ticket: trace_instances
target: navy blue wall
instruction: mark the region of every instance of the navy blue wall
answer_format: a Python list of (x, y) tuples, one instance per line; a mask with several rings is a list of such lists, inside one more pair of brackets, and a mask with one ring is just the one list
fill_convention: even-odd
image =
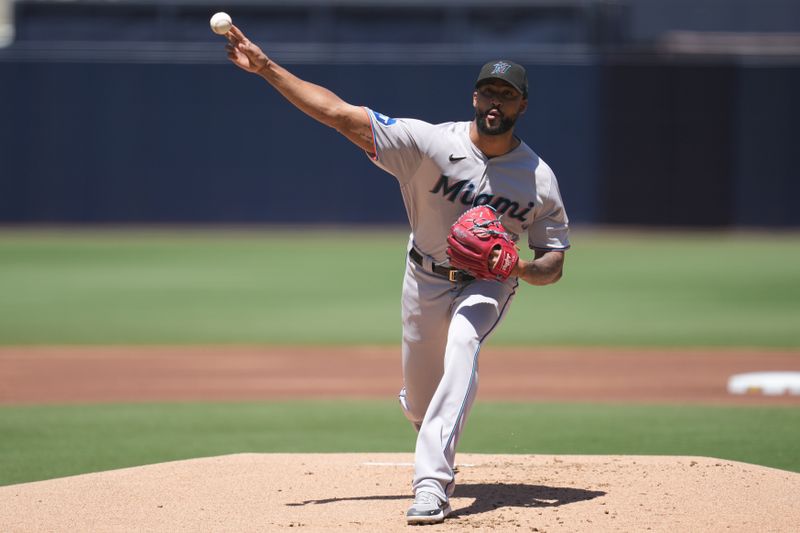
[[(260, 79), (226, 64), (123, 64), (0, 62), (0, 222), (403, 222), (405, 215), (394, 178), (376, 168), (347, 140), (294, 109)], [(555, 169), (572, 219), (577, 222), (699, 225), (800, 226), (800, 211), (795, 206), (800, 190), (795, 154), (800, 132), (800, 67), (618, 63), (602, 65), (530, 65), (531, 103), (519, 126), (520, 135)], [(397, 117), (417, 117), (434, 122), (471, 119), (472, 66), (293, 65), (296, 74), (331, 88), (346, 99)]]
[(800, 226), (800, 172), (798, 165), (798, 147), (800, 140), (800, 68), (761, 67), (748, 69), (741, 74), (735, 112), (739, 119), (736, 135), (734, 200), (738, 223), (744, 225), (787, 225)]
[(606, 221), (621, 224), (729, 225), (738, 221), (733, 200), (735, 167), (734, 138), (738, 120), (735, 111), (738, 69), (734, 66), (649, 64), (611, 64), (604, 72), (603, 123), (608, 133), (604, 140), (603, 175), (603, 216)]
[[(230, 65), (5, 63), (0, 63), (0, 173), (0, 220), (7, 222), (193, 222), (329, 221), (334, 222), (403, 222), (405, 214), (395, 179), (376, 168), (349, 141), (294, 109), (263, 81)], [(533, 94), (529, 112), (521, 121), (519, 133), (556, 170), (574, 220), (592, 221), (598, 216), (596, 68), (591, 67), (545, 66), (530, 68)], [(433, 122), (471, 119), (471, 91), (476, 68), (471, 66), (323, 66), (293, 65), (295, 74), (329, 87), (350, 102), (366, 105), (392, 116), (422, 118)]]

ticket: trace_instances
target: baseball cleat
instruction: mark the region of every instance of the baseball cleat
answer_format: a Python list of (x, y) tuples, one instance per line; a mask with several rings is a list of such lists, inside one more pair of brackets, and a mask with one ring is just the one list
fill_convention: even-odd
[(421, 491), (416, 494), (414, 502), (407, 512), (407, 524), (412, 525), (437, 524), (443, 522), (444, 518), (452, 511), (448, 501), (442, 501), (435, 495), (429, 492)]

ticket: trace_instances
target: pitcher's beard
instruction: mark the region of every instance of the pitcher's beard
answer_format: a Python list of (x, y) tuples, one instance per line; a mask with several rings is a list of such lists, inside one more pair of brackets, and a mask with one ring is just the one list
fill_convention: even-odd
[(475, 116), (477, 127), (480, 133), (487, 135), (501, 135), (511, 130), (516, 122), (516, 117), (508, 117), (502, 114), (498, 124), (493, 127), (488, 126), (486, 122), (486, 118), (492, 109), (482, 112), (476, 110)]

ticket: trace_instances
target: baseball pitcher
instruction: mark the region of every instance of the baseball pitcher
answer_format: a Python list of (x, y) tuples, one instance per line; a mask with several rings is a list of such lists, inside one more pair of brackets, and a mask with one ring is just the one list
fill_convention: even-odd
[[(481, 67), (472, 95), (474, 118), (470, 121), (433, 124), (414, 119), (395, 119), (368, 108), (347, 103), (327, 89), (300, 79), (273, 61), (234, 25), (227, 34), (227, 56), (235, 65), (266, 80), (292, 104), (311, 117), (337, 130), (366, 153), (377, 166), (394, 176), (399, 183), (411, 228), (402, 293), (402, 352), (403, 386), (398, 398), (403, 411), (418, 433), (415, 450), (414, 501), (407, 513), (408, 524), (441, 523), (450, 511), (449, 499), (455, 487), (455, 450), (477, 392), (479, 353), (482, 345), (507, 313), (520, 279), (532, 285), (547, 285), (560, 280), (568, 238), (568, 221), (554, 173), (540, 157), (514, 134), (515, 123), (528, 106), (528, 83), (525, 68), (509, 60), (492, 61)], [(534, 253), (530, 259), (520, 258), (518, 246), (522, 239)]]

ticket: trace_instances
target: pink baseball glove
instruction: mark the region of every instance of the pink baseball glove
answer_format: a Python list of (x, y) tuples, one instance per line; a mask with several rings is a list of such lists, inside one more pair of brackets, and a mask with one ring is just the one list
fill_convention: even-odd
[[(447, 254), (452, 267), (463, 270), (480, 279), (503, 280), (507, 279), (517, 264), (519, 258), (516, 246), (500, 222), (496, 212), (491, 206), (482, 205), (471, 209), (462, 214), (452, 226), (447, 240), (448, 244)], [(490, 265), (490, 260), (493, 250), (500, 250), (499, 260)]]

